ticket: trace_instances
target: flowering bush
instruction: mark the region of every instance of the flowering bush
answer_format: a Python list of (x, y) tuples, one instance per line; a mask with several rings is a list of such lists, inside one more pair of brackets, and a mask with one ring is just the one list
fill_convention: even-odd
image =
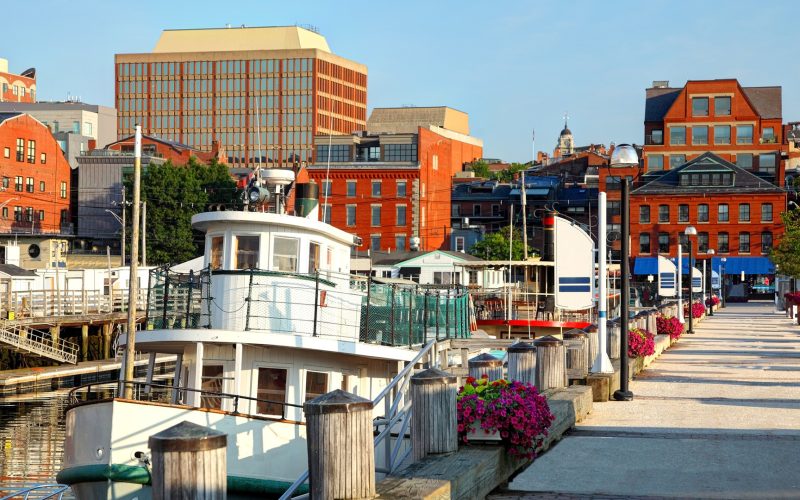
[(789, 292), (784, 295), (785, 300), (790, 304), (800, 304), (800, 292)]
[(683, 325), (677, 317), (670, 317), (658, 316), (656, 319), (657, 334), (662, 335), (669, 335), (671, 339), (678, 339), (683, 332)]
[(654, 334), (645, 330), (635, 328), (630, 330), (628, 337), (628, 356), (632, 358), (649, 356), (655, 353), (655, 349)]
[[(705, 307), (701, 302), (696, 302), (691, 305), (692, 318), (697, 319), (701, 317), (705, 312)], [(689, 305), (688, 303), (684, 305), (684, 316), (688, 316), (689, 312)]]
[(720, 300), (716, 295), (713, 295), (706, 299), (706, 307), (718, 306), (719, 305), (721, 301)]
[(509, 382), (503, 379), (490, 382), (485, 374), (481, 379), (468, 377), (464, 386), (459, 389), (457, 408), (459, 438), (462, 442), (469, 443), (468, 434), (477, 432), (475, 422), (480, 421), (480, 428), (486, 433), (497, 432), (510, 455), (530, 459), (535, 458), (537, 449), (542, 443), (554, 418), (544, 396), (539, 394), (535, 386), (515, 381)]

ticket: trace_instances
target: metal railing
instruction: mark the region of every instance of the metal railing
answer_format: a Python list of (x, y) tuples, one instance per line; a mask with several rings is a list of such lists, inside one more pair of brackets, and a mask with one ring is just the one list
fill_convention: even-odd
[[(373, 420), (375, 437), (374, 442), (376, 458), (379, 452), (379, 447), (383, 445), (383, 456), (386, 464), (382, 467), (376, 466), (376, 472), (387, 474), (393, 473), (412, 451), (410, 445), (403, 451), (405, 437), (409, 430), (411, 419), (412, 403), (409, 396), (410, 379), (413, 374), (416, 365), (423, 362), (425, 357), (429, 357), (429, 366), (435, 366), (438, 361), (436, 354), (437, 341), (429, 341), (419, 352), (415, 358), (406, 365), (381, 392), (373, 401), (373, 409), (383, 403), (385, 411), (384, 415)], [(309, 480), (309, 471), (307, 470), (281, 495), (280, 500), (289, 500), (299, 487)], [(294, 498), (308, 498), (307, 493)], [(393, 432), (397, 436), (393, 445)]]
[[(8, 313), (13, 312), (16, 319), (70, 315), (101, 314), (113, 312), (126, 312), (128, 307), (128, 290), (114, 290), (111, 295), (103, 293), (99, 290), (87, 290), (37, 290), (15, 291), (10, 292), (9, 299), (0, 302), (0, 313), (4, 317), (9, 317)], [(144, 310), (146, 304), (147, 290), (140, 290), (137, 302), (137, 310)]]
[(0, 320), (0, 343), (10, 347), (14, 350), (31, 353), (61, 362), (76, 364), (79, 345), (60, 338), (56, 343), (49, 333), (24, 327), (8, 321)]
[(530, 320), (573, 321), (594, 322), (596, 313), (591, 309), (580, 311), (566, 311), (555, 307), (555, 296), (553, 292), (539, 292), (529, 291), (522, 288), (508, 287), (497, 289), (478, 289), (470, 292), (475, 306), (475, 315), (477, 320)]
[(70, 487), (68, 485), (54, 484), (41, 484), (37, 485), (14, 487), (4, 486), (0, 486), (0, 491), (3, 495), (0, 500), (10, 500), (15, 499), (30, 500), (34, 499), (41, 500), (54, 498), (59, 500), (62, 499), (64, 494), (68, 492)]

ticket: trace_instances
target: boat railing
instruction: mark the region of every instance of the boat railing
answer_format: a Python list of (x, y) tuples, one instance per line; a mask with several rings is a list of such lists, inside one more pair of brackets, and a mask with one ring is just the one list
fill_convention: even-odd
[[(407, 364), (379, 394), (373, 401), (374, 408), (384, 405), (384, 415), (373, 420), (374, 430), (374, 442), (376, 459), (380, 453), (383, 459), (383, 466), (376, 466), (376, 473), (390, 474), (396, 470), (408, 457), (412, 450), (406, 439), (410, 429), (412, 406), (412, 402), (409, 396), (410, 380), (417, 365), (425, 362), (428, 357), (428, 366), (435, 367), (438, 361), (436, 354), (437, 341), (432, 340), (423, 346), (414, 359)], [(290, 500), (299, 487), (309, 480), (309, 471), (307, 470), (281, 495), (280, 500)], [(298, 499), (308, 498), (308, 493), (293, 498)]]
[(555, 294), (551, 291), (535, 291), (522, 286), (507, 286), (503, 288), (486, 289), (482, 288), (469, 290), (475, 306), (475, 313), (477, 321), (486, 320), (537, 320), (594, 322), (595, 316), (593, 309), (570, 311), (558, 308), (555, 304)]
[[(212, 328), (243, 331), (265, 331), (351, 339), (367, 343), (395, 346), (418, 346), (432, 339), (461, 338), (469, 337), (469, 296), (465, 287), (455, 285), (444, 287), (423, 287), (413, 284), (379, 283), (371, 279), (353, 279), (350, 275), (324, 271), (308, 274), (252, 269), (219, 271), (207, 268), (197, 273), (177, 273), (164, 266), (151, 271), (146, 324), (148, 329), (179, 329)], [(225, 282), (215, 282), (219, 276)]]
[[(286, 407), (303, 409), (302, 405), (263, 399), (211, 390), (189, 388), (157, 383), (137, 381), (106, 381), (85, 384), (71, 389), (68, 394), (68, 402), (70, 407), (84, 402), (111, 399), (118, 396), (121, 386), (133, 386), (133, 399), (139, 401), (157, 402), (187, 406), (193, 406), (187, 404), (187, 394), (198, 394), (201, 404), (196, 408), (223, 409), (223, 401), (230, 401), (231, 413), (239, 414), (240, 403), (248, 402), (256, 406), (263, 405), (275, 405), (281, 408), (280, 419), (286, 419)], [(267, 415), (278, 418), (276, 414), (271, 412)]]
[(0, 486), (3, 495), (0, 500), (13, 500), (20, 499), (24, 500), (33, 499), (41, 500), (48, 499), (62, 499), (65, 493), (69, 491), (70, 486), (61, 484), (39, 484), (33, 485), (15, 487), (10, 485)]

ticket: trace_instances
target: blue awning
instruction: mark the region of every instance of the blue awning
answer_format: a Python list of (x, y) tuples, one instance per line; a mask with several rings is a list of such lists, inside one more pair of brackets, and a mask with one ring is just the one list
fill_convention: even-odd
[(637, 257), (635, 258), (633, 274), (640, 275), (658, 275), (658, 261), (657, 257)]
[[(768, 257), (750, 257), (742, 256), (740, 257), (727, 257), (724, 267), (724, 273), (727, 275), (739, 275), (743, 272), (747, 275), (767, 275), (775, 273), (775, 267)], [(722, 263), (720, 257), (714, 257), (712, 264), (713, 270), (720, 272)]]

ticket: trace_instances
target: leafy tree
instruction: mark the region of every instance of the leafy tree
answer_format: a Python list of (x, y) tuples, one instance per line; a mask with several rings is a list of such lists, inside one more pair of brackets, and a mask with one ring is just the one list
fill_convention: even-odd
[[(479, 258), (487, 260), (508, 260), (509, 254), (509, 242), (510, 226), (507, 226), (499, 231), (485, 235), (484, 239), (476, 243), (469, 251), (470, 254)], [(524, 250), (521, 231), (517, 229), (513, 233), (512, 252), (511, 250), (512, 260), (523, 260)], [(532, 256), (536, 252), (529, 245), (528, 252)]]
[(780, 214), (784, 224), (784, 233), (779, 244), (772, 249), (770, 256), (772, 261), (778, 268), (778, 273), (798, 278), (800, 278), (800, 209), (795, 209)]
[(489, 170), (488, 164), (484, 161), (480, 160), (476, 160), (470, 165), (470, 169), (475, 173), (476, 177), (488, 178), (492, 178), (492, 174)]
[(185, 166), (192, 170), (199, 181), (202, 188), (208, 196), (207, 204), (225, 204), (229, 209), (234, 208), (238, 208), (240, 201), (237, 196), (237, 190), (236, 183), (231, 176), (227, 166), (222, 163), (218, 163), (214, 158), (210, 163), (205, 165), (198, 161), (195, 157), (191, 157)]

